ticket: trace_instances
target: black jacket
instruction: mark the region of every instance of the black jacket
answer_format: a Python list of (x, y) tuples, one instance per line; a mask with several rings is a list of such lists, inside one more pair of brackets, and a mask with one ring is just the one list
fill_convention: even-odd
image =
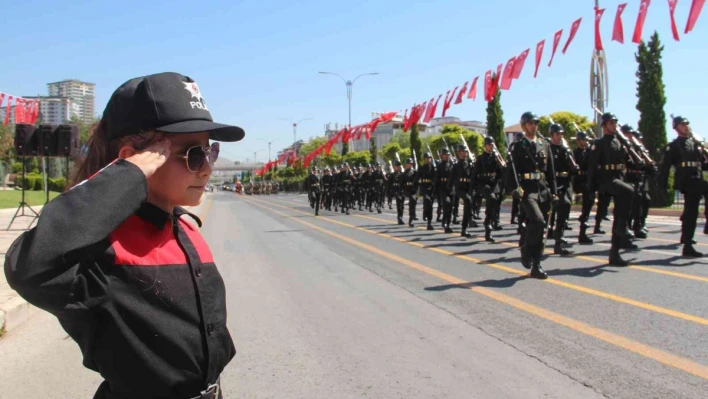
[(512, 166), (512, 160), (516, 169), (518, 181), (524, 192), (524, 198), (533, 198), (543, 202), (551, 199), (551, 195), (547, 179), (548, 161), (549, 146), (542, 140), (537, 137), (533, 142), (525, 138), (511, 144), (509, 148), (509, 152), (510, 156), (507, 169), (505, 186), (507, 192), (511, 192), (517, 188)]
[(197, 218), (179, 207), (171, 215), (147, 202), (147, 183), (142, 170), (127, 161), (120, 160), (105, 168), (93, 177), (54, 199), (44, 207), (36, 227), (24, 233), (12, 244), (6, 256), (5, 273), (10, 286), (30, 303), (55, 315), (69, 335), (77, 342), (83, 354), (85, 367), (100, 373), (108, 382), (112, 393), (129, 397), (195, 397), (217, 378), (236, 352), (226, 324), (225, 287), (209, 248), (195, 227), (180, 217), (185, 214)]
[(679, 191), (683, 192), (683, 189), (689, 185), (693, 179), (703, 180), (703, 175), (702, 171), (708, 167), (706, 160), (701, 151), (693, 140), (685, 137), (678, 137), (666, 147), (662, 164), (661, 165), (659, 177), (659, 184), (666, 188), (668, 181), (669, 173), (672, 166), (676, 167), (674, 181), (674, 188)]

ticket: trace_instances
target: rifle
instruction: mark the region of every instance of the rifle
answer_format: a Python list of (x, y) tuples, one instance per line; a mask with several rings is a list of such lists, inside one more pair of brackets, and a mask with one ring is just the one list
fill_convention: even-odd
[(454, 163), (458, 162), (454, 154), (455, 153), (454, 149), (450, 149), (450, 148), (444, 137), (444, 136), (441, 135), (441, 137), (444, 143), (446, 148), (448, 148), (448, 150), (451, 156)]
[(432, 163), (434, 166), (437, 161), (436, 161), (433, 156), (433, 153), (428, 143), (426, 143), (427, 148), (429, 153), (433, 159), (432, 158)]
[[(635, 164), (640, 165), (645, 165), (644, 159), (638, 155), (627, 138), (626, 138), (622, 132), (617, 132), (615, 135), (622, 145), (626, 148), (628, 152), (630, 157)], [(603, 115), (595, 106), (594, 109), (598, 114)], [(620, 123), (618, 120), (617, 122), (618, 126)]]
[(397, 151), (395, 154), (396, 159), (399, 163), (401, 162), (400, 157)]
[(514, 191), (518, 192), (520, 197), (523, 197), (524, 192), (519, 182), (518, 177), (513, 157), (510, 151), (508, 151), (507, 154), (511, 164), (514, 177), (517, 187)]
[(470, 162), (472, 162), (472, 157), (475, 155), (471, 151), (463, 135), (460, 132), (460, 137), (464, 145), (470, 159)]
[[(594, 140), (596, 138), (594, 134), (590, 128), (589, 131), (585, 134), (589, 137)], [(578, 123), (573, 122), (573, 125), (577, 132), (582, 132), (582, 131), (577, 124)]]
[[(705, 147), (703, 138), (698, 135), (692, 131), (690, 125), (688, 125), (688, 131), (690, 139), (694, 142), (694, 144), (699, 150), (703, 156), (704, 163), (708, 162), (708, 154)], [(670, 118), (674, 119), (674, 115), (670, 114)]]
[(391, 160), (388, 161), (388, 163), (392, 174), (394, 172), (394, 168)]
[[(552, 177), (553, 189), (553, 196), (555, 201), (557, 201), (558, 195), (558, 189), (555, 170), (554, 159), (552, 151), (550, 138), (546, 138), (537, 133), (540, 138), (548, 143), (548, 148), (547, 155), (550, 160), (551, 166)], [(549, 115), (549, 120), (553, 125), (554, 123)]]
[(413, 171), (417, 171), (418, 167), (417, 155), (416, 154), (415, 150), (411, 148), (412, 156), (413, 154), (414, 167)]
[[(571, 164), (571, 168), (575, 171), (576, 171), (580, 170), (570, 150), (570, 148), (565, 138), (566, 137), (562, 137), (562, 147), (564, 147), (566, 160)], [(549, 115), (549, 119), (551, 123), (552, 124), (556, 124), (555, 123)]]

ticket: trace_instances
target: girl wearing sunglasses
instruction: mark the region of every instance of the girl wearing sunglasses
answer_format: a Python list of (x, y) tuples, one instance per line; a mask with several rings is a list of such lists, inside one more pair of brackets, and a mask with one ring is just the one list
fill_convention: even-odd
[(195, 227), (183, 218), (192, 217), (201, 227), (201, 220), (180, 207), (197, 205), (201, 200), (219, 151), (219, 144), (209, 141), (240, 141), (245, 134), (242, 128), (214, 123), (201, 93), (193, 79), (176, 73), (162, 73), (133, 79), (120, 86), (113, 94), (100, 121), (94, 128), (74, 178), (74, 186), (45, 206), (36, 227), (25, 233), (14, 242), (6, 256), (5, 271), (9, 284), (30, 303), (55, 315), (83, 353), (85, 366), (99, 373), (105, 380), (98, 388), (94, 398), (221, 398), (220, 374), (236, 352), (226, 324), (225, 287), (208, 246)]

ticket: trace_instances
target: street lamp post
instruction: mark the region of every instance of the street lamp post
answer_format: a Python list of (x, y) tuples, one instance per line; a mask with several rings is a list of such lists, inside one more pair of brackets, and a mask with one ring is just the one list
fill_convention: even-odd
[(273, 143), (278, 140), (277, 139), (269, 141), (265, 140), (266, 139), (259, 138), (259, 140), (266, 142), (268, 145), (268, 155), (269, 163), (271, 160), (271, 147), (272, 143)]
[(293, 135), (294, 141), (293, 139), (293, 144), (297, 142), (297, 125), (303, 121), (312, 120), (312, 118), (305, 118), (295, 122), (285, 118), (276, 118), (279, 120), (283, 120), (292, 123), (293, 129)]
[[(326, 74), (338, 76), (344, 82), (347, 89), (348, 107), (348, 127), (351, 128), (351, 109), (352, 89), (353, 85), (356, 81), (358, 79), (363, 76), (372, 75), (378, 75), (378, 72), (366, 73), (359, 75), (352, 80), (347, 80), (339, 74), (331, 72), (319, 72), (319, 74)], [(343, 143), (343, 154), (347, 152), (344, 151), (345, 145), (348, 152), (348, 143)]]

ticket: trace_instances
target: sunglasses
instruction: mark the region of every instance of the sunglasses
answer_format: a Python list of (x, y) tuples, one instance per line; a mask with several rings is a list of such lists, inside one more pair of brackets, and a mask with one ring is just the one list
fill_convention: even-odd
[(191, 147), (183, 154), (175, 154), (175, 156), (185, 159), (185, 162), (188, 170), (192, 172), (198, 172), (207, 161), (212, 167), (218, 158), (220, 147), (218, 141), (217, 143), (213, 143), (209, 146), (197, 146)]

